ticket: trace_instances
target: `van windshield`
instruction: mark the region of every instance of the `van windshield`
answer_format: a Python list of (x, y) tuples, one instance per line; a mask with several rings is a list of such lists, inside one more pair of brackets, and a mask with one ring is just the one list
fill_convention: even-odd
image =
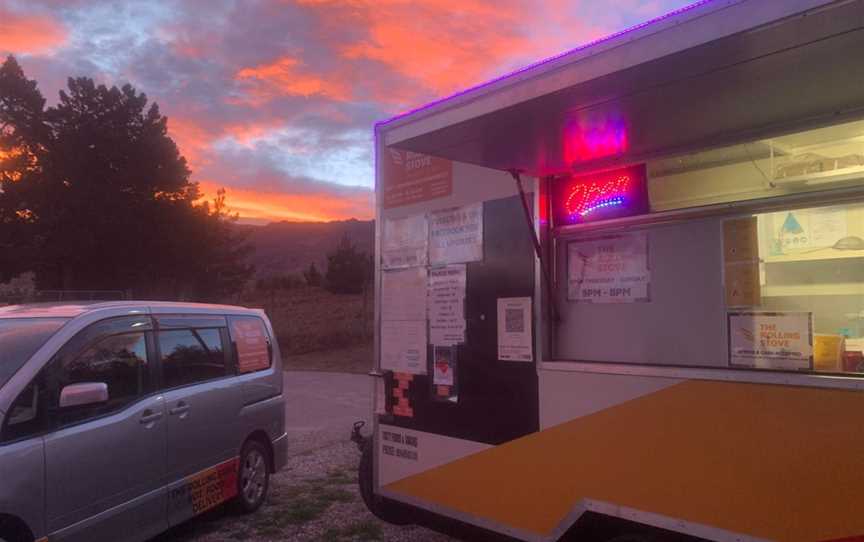
[(11, 318), (7, 319), (0, 319), (0, 388), (2, 388), (6, 383), (27, 361), (68, 319), (64, 318)]

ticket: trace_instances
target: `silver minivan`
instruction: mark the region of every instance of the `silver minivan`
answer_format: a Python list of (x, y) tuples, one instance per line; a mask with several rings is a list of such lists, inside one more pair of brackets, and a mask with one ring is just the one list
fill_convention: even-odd
[(0, 542), (144, 540), (228, 500), (242, 512), (257, 510), (266, 496), (270, 474), (284, 466), (287, 456), (281, 360), (271, 326), (263, 311), (238, 307), (181, 303), (115, 302), (23, 305), (0, 308)]

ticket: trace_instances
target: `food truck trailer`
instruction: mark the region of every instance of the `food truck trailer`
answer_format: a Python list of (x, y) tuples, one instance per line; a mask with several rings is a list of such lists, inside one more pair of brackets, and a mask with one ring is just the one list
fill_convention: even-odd
[(373, 422), (360, 467), (361, 490), (373, 513), (390, 521), (432, 523), (439, 517), (483, 532), (523, 540), (663, 540), (670, 539), (824, 541), (864, 537), (864, 31), (864, 0), (706, 0), (380, 123), (375, 126), (376, 186), (376, 331)]

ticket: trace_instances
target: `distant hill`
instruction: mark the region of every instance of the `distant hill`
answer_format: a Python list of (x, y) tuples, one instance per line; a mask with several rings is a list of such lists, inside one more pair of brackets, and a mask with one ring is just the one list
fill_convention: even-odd
[(250, 231), (248, 240), (256, 249), (249, 259), (255, 265), (257, 277), (263, 277), (285, 274), (299, 274), (313, 262), (323, 274), (326, 269), (326, 255), (334, 249), (343, 235), (347, 234), (360, 250), (371, 254), (374, 246), (374, 222), (351, 219), (344, 221), (322, 222), (275, 222), (262, 226), (240, 225), (236, 227)]

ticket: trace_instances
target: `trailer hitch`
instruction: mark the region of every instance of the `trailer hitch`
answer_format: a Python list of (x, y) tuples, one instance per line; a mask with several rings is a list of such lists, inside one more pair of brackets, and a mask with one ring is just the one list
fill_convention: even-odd
[(365, 421), (360, 420), (354, 423), (350, 438), (357, 446), (358, 450), (362, 452), (367, 438), (369, 438), (362, 435), (361, 430), (365, 425)]

